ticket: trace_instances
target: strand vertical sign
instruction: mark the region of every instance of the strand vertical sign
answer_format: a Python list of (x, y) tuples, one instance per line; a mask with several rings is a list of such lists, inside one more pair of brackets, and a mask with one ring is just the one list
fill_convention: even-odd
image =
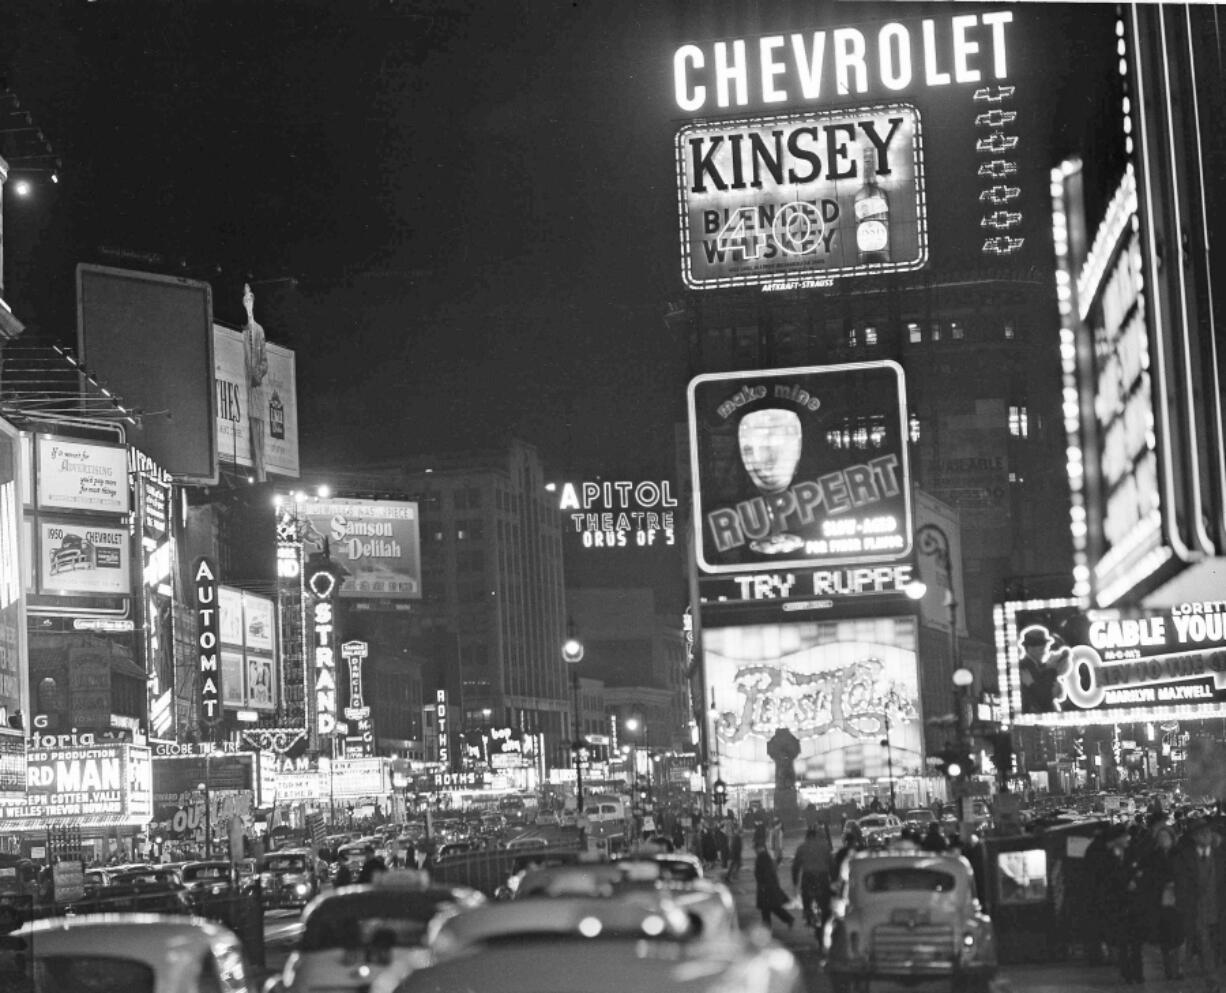
[(221, 675), (218, 663), (219, 656), (218, 639), (219, 622), (217, 573), (214, 563), (206, 557), (199, 557), (193, 565), (193, 578), (199, 658), (201, 722), (208, 727), (216, 727), (222, 719), (221, 704)]

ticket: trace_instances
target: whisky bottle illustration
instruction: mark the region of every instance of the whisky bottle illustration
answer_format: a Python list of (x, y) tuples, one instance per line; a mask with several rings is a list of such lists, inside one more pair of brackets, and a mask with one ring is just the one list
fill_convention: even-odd
[(275, 389), (269, 401), (269, 424), (271, 437), (282, 440), (285, 436), (285, 412), (283, 402)]
[(860, 264), (890, 262), (890, 251), (889, 200), (886, 191), (877, 183), (876, 152), (872, 146), (863, 148), (861, 188), (856, 192), (853, 202), (854, 215), (856, 220), (856, 238)]

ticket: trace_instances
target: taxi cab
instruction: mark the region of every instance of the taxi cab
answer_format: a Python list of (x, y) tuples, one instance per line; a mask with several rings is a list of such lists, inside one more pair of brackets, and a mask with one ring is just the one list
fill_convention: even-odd
[(910, 982), (930, 979), (947, 981), (956, 993), (985, 993), (997, 970), (997, 947), (992, 920), (983, 912), (976, 895), (972, 867), (962, 855), (893, 849), (857, 853), (844, 862), (835, 889), (830, 918), (823, 930), (826, 966), (835, 993), (866, 988), (871, 977)]
[(251, 988), (239, 939), (225, 927), (199, 918), (132, 913), (117, 913), (41, 919), (6, 937), (0, 952), (0, 989), (17, 991), (118, 990), (127, 993), (246, 993)]

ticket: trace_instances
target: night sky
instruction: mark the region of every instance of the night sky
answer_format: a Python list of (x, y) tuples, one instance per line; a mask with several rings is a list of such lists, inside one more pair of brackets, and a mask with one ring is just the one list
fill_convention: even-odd
[[(27, 200), (8, 199), (5, 212), (6, 298), (31, 328), (74, 341), (73, 268), (80, 261), (172, 272), (212, 282), (217, 319), (242, 324), (242, 281), (255, 280), (256, 314), (272, 340), (297, 350), (303, 466), (482, 445), (510, 429), (539, 446), (548, 466), (573, 479), (593, 472), (672, 476), (672, 424), (684, 418), (687, 346), (665, 327), (667, 304), (686, 296), (679, 276), (673, 136), (683, 120), (672, 103), (671, 52), (682, 41), (731, 35), (752, 37), (823, 14), (851, 24), (876, 16), (867, 4), (709, 3), (695, 21), (682, 1), (377, 0), (6, 0), (0, 20), (0, 70), (63, 159), (63, 181)], [(1024, 67), (1058, 94), (1080, 92), (1072, 67), (1101, 72), (1067, 22), (1090, 20), (1084, 4), (1074, 17), (1053, 7), (1047, 40), (1056, 62)], [(1028, 132), (1049, 155), (1062, 138), (1043, 120)], [(1073, 114), (1091, 118), (1103, 109), (1083, 99)], [(892, 3), (890, 17), (923, 7)]]

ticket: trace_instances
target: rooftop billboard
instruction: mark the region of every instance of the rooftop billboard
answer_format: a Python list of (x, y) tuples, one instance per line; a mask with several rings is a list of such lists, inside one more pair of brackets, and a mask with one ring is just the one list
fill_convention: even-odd
[(844, 564), (866, 566), (905, 559), (911, 553), (912, 519), (903, 370), (896, 363), (886, 361), (703, 375), (690, 381), (688, 398), (697, 564), (703, 573), (728, 574)]
[(380, 600), (413, 600), (422, 597), (419, 516), (416, 502), (336, 498), (295, 503), (297, 519), (306, 523), (303, 540), (305, 553), (322, 551), (326, 541), (332, 558), (349, 572), (340, 591), (341, 598)]

